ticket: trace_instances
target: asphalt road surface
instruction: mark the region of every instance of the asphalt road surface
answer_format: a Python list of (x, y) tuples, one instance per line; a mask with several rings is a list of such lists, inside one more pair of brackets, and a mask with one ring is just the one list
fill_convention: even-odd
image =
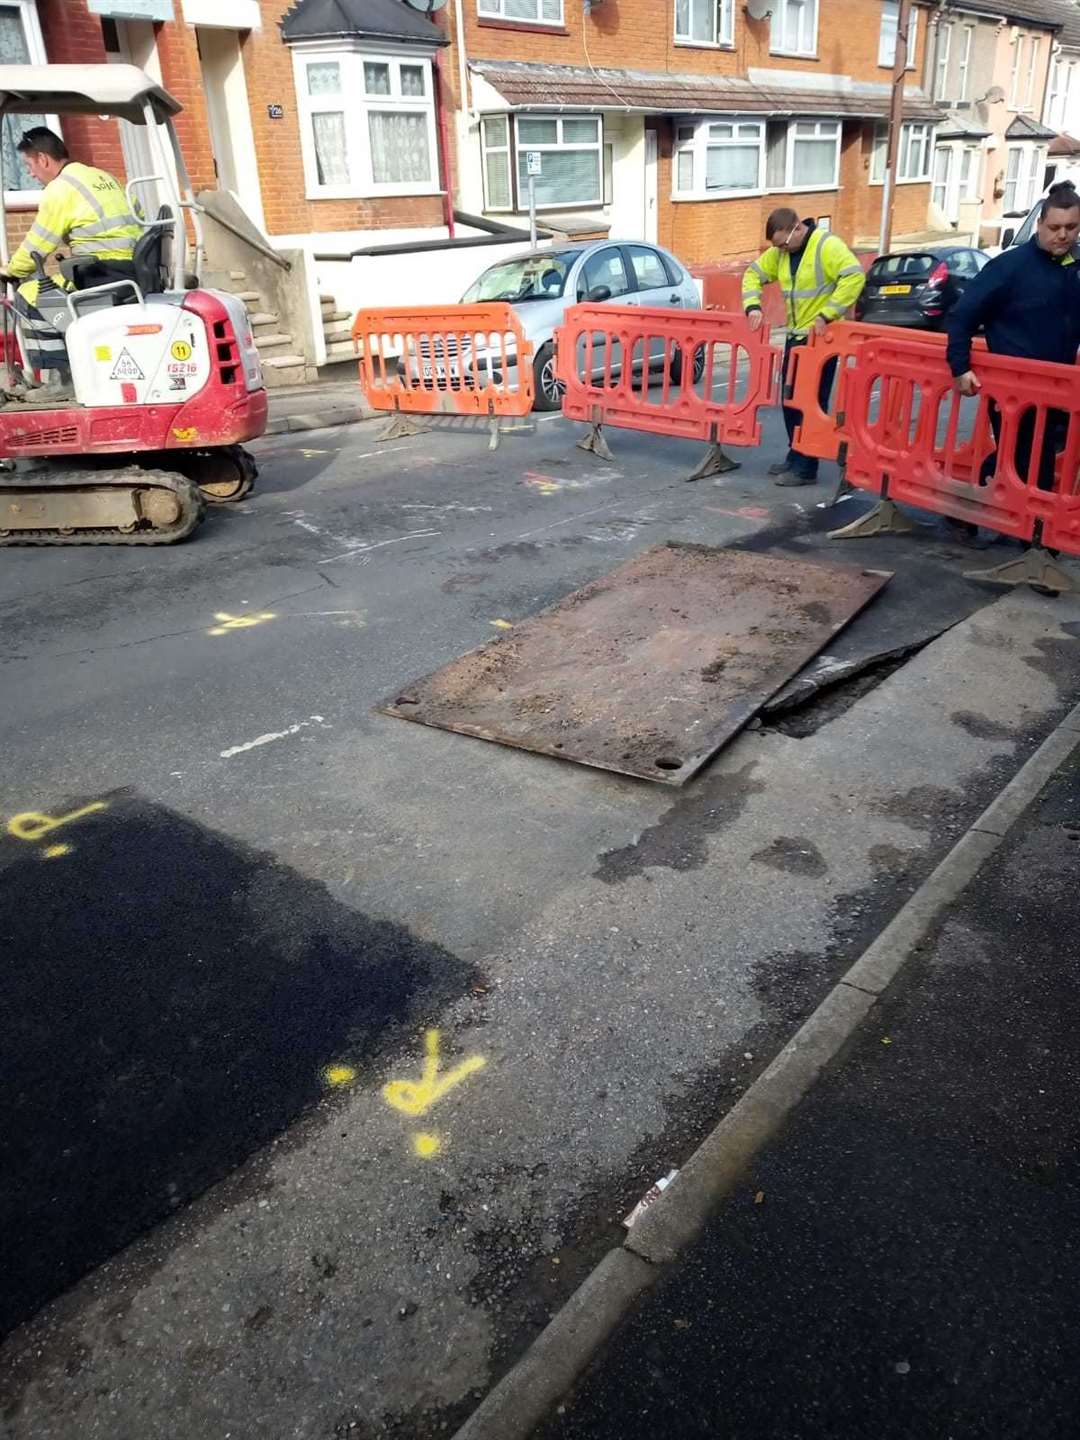
[(617, 1336), (578, 1392), (536, 1440), (649, 1440), (655, 1436), (832, 1438), (946, 1436), (956, 1440), (1074, 1437), (1080, 1429), (1080, 1384), (1074, 1320), (1080, 1265), (1076, 1026), (1080, 1022), (1074, 946), (1061, 940), (1080, 923), (1075, 877), (1080, 825), (1080, 765), (1074, 758), (924, 944), (895, 992), (873, 1013), (845, 1064), (812, 1092), (680, 1264)]
[[(508, 433), (495, 455), (468, 425), (382, 446), (377, 423), (260, 443), (261, 482), (248, 502), (213, 514), (193, 542), (170, 549), (7, 550), (0, 576), (5, 762), (0, 780), (5, 1126), (1, 1139), (4, 1355), (0, 1397), (7, 1440), (184, 1440), (446, 1434), (612, 1242), (618, 1220), (655, 1177), (684, 1156), (1079, 692), (1080, 606), (964, 581), (972, 559), (929, 533), (840, 550), (825, 537), (827, 489), (778, 491), (763, 478), (781, 433), (771, 416), (766, 446), (720, 482), (684, 483), (701, 447), (613, 433), (613, 466), (574, 450), (575, 429), (558, 418)], [(654, 543), (673, 538), (896, 570), (896, 577), (823, 667), (856, 679), (745, 733), (681, 793), (405, 722), (375, 712), (376, 702)]]

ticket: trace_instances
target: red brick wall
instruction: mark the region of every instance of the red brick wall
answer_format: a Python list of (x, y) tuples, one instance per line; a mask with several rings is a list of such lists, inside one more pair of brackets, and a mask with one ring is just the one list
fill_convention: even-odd
[[(443, 206), (441, 196), (393, 197), (366, 199), (305, 199), (305, 184), (291, 52), (281, 39), (279, 21), (293, 6), (294, 0), (262, 0), (263, 30), (249, 33), (243, 44), (243, 55), (267, 230), (273, 235), (341, 230), (426, 227), (442, 224)], [(283, 106), (284, 118), (270, 121), (266, 107), (273, 103)]]
[[(85, 0), (38, 0), (38, 11), (48, 60), (52, 63), (105, 63), (100, 17), (89, 13)], [(103, 121), (91, 116), (72, 116), (63, 118), (62, 127), (65, 141), (74, 158), (100, 167), (119, 177), (124, 177), (124, 164), (118, 128), (115, 121)]]
[[(505, 27), (478, 19), (475, 0), (463, 0), (468, 59), (517, 60), (579, 66), (586, 65), (676, 73), (743, 74), (747, 67), (808, 70), (877, 82), (889, 81), (889, 72), (877, 64), (881, 9), (880, 0), (846, 0), (842, 6), (831, 0), (819, 0), (818, 58), (777, 56), (769, 53), (770, 21), (751, 21), (739, 0), (735, 4), (735, 48), (728, 50), (677, 45), (674, 40), (674, 0), (603, 0), (586, 20), (579, 0), (564, 0), (565, 28), (515, 26)], [(908, 84), (916, 85), (922, 69), (929, 8), (920, 5), (915, 67)], [(447, 18), (449, 6), (436, 17), (452, 41), (456, 30)], [(456, 93), (458, 75), (455, 43), (450, 54), (450, 77)]]

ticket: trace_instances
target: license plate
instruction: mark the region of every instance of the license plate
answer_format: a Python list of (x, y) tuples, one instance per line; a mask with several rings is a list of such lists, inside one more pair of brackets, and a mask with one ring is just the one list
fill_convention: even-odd
[(913, 288), (910, 284), (895, 284), (882, 286), (880, 293), (890, 295), (909, 294)]

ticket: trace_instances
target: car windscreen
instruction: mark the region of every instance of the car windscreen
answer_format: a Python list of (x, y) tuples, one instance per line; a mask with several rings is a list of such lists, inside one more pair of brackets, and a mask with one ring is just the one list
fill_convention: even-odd
[(1029, 213), (1027, 217), (1016, 231), (1012, 242), (1012, 246), (1022, 245), (1030, 240), (1035, 231), (1042, 202), (1040, 201)]
[(903, 253), (880, 257), (873, 262), (867, 274), (868, 282), (889, 283), (897, 280), (910, 282), (925, 279), (930, 273), (938, 257), (929, 254)]
[(502, 261), (483, 272), (464, 294), (462, 303), (501, 301), (516, 303), (532, 300), (558, 299), (563, 296), (568, 275), (580, 252), (573, 251), (561, 252), (553, 251), (538, 255), (534, 254)]

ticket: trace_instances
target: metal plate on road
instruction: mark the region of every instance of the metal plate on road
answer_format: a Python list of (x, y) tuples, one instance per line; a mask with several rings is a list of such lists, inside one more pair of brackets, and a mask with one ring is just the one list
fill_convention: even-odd
[(698, 545), (668, 544), (654, 547), (538, 614), (515, 624), (511, 631), (397, 691), (379, 710), (416, 722), (670, 785), (682, 785), (887, 584), (890, 573)]

